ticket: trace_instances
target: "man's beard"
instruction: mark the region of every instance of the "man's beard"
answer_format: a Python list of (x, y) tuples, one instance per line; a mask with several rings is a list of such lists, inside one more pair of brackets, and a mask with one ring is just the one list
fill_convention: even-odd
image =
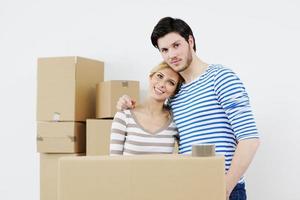
[(176, 71), (179, 73), (185, 71), (190, 65), (192, 61), (192, 56), (190, 48), (189, 50), (186, 62), (183, 67)]

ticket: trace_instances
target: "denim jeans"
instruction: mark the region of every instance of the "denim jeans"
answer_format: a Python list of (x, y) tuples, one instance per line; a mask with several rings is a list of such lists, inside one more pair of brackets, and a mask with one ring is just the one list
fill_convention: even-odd
[(232, 191), (229, 198), (231, 200), (245, 200), (247, 199), (245, 187), (245, 183), (239, 183), (239, 185), (238, 183)]

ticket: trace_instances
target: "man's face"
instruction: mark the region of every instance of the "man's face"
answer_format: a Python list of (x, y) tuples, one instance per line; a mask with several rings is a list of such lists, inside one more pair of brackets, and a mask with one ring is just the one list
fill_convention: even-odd
[(174, 32), (170, 33), (169, 33), (163, 37), (159, 38), (157, 42), (158, 43), (158, 47), (163, 58), (166, 63), (173, 68), (173, 70), (177, 72), (181, 72), (188, 68), (192, 61), (192, 49), (193, 41), (191, 36), (188, 43), (180, 34)]

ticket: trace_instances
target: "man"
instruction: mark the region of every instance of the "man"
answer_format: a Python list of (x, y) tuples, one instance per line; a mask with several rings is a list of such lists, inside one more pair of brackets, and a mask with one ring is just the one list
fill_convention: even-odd
[[(226, 186), (227, 198), (231, 200), (238, 199), (246, 199), (245, 183), (243, 176), (251, 162), (259, 145), (259, 137), (256, 126), (249, 103), (249, 98), (242, 83), (235, 73), (229, 69), (221, 65), (208, 64), (202, 61), (196, 54), (196, 46), (194, 36), (190, 27), (183, 20), (166, 17), (160, 20), (152, 32), (151, 39), (153, 46), (159, 50), (165, 62), (169, 65), (184, 78), (184, 83), (177, 94), (169, 102), (173, 113), (175, 122), (178, 129), (180, 138), (179, 149), (179, 154), (190, 154), (192, 145), (196, 143), (208, 143), (215, 144), (217, 154), (223, 154), (225, 157), (226, 181)], [(134, 102), (128, 97), (125, 96), (118, 101), (118, 109), (134, 106)]]

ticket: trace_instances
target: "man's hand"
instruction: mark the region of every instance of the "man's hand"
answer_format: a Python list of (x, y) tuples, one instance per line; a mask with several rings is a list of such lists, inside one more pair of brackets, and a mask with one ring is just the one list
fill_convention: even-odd
[(246, 139), (239, 141), (235, 152), (232, 160), (231, 165), (225, 177), (227, 198), (229, 198), (230, 195), (232, 191), (238, 182), (240, 178), (244, 175), (252, 160), (256, 152), (260, 142), (258, 138), (254, 138), (250, 139)]
[(229, 200), (230, 195), (233, 189), (232, 187), (229, 187), (228, 178), (226, 175), (226, 182), (225, 180), (226, 184), (226, 200)]
[(118, 101), (116, 106), (117, 110), (122, 111), (120, 110), (131, 109), (135, 108), (136, 102), (137, 101), (132, 100), (128, 95), (124, 95), (120, 97)]

